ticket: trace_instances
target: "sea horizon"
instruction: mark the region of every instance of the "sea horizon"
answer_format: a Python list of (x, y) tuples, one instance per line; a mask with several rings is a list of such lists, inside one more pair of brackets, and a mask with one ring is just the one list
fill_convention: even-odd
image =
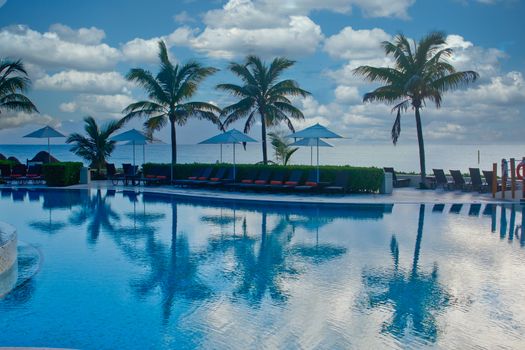
[[(418, 149), (417, 144), (399, 144), (395, 146), (387, 144), (344, 144), (329, 148), (320, 148), (320, 165), (343, 165), (384, 167), (391, 166), (401, 172), (420, 172)], [(509, 159), (513, 157), (519, 162), (525, 154), (518, 151), (525, 149), (525, 145), (516, 144), (498, 145), (432, 144), (425, 144), (427, 173), (432, 173), (432, 168), (438, 168), (446, 170), (457, 169), (467, 173), (469, 167), (480, 168), (486, 170), (492, 169), (492, 163), (497, 162), (499, 167), (502, 158)], [(177, 149), (178, 163), (214, 163), (220, 161), (220, 146), (216, 145), (184, 144), (178, 144)], [(47, 144), (0, 144), (0, 153), (7, 157), (13, 156), (24, 162), (34, 157), (38, 152), (43, 150), (47, 151)], [(152, 144), (145, 147), (145, 162), (160, 163), (169, 163), (171, 156), (171, 144)], [(236, 146), (236, 163), (254, 164), (262, 160), (262, 153), (260, 144), (248, 145), (245, 151), (241, 145)], [(118, 167), (123, 163), (133, 163), (133, 145), (117, 145), (116, 149), (108, 159), (109, 163), (115, 163)], [(72, 145), (62, 144), (51, 144), (51, 154), (61, 161), (80, 161), (87, 165), (86, 161), (82, 159), (70, 151)], [(310, 164), (311, 151), (309, 147), (301, 147), (292, 157), (289, 164)], [(232, 145), (222, 145), (222, 162), (227, 163), (232, 163)], [(136, 164), (143, 164), (143, 146), (136, 146), (135, 150), (136, 154), (135, 160)], [(268, 151), (270, 160), (274, 159), (273, 150), (269, 146)], [(314, 147), (313, 152), (313, 164), (316, 165), (316, 151)], [(480, 153), (480, 159), (478, 164), (478, 149)]]

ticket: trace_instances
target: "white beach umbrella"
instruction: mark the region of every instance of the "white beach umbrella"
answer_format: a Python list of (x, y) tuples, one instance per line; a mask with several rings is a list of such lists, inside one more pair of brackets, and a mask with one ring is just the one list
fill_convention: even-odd
[(320, 147), (333, 147), (332, 145), (322, 140), (321, 140), (314, 138), (304, 138), (299, 140), (289, 145), (292, 146), (309, 146), (311, 150), (311, 167), (313, 164), (313, 147), (318, 145)]
[(319, 142), (321, 138), (343, 138), (343, 137), (335, 133), (323, 126), (318, 123), (314, 125), (289, 135), (286, 137), (293, 138), (310, 138), (315, 139), (316, 144), (315, 145), (317, 149), (317, 181), (319, 182), (320, 178), (319, 173), (319, 152), (320, 142)]
[[(236, 154), (235, 149), (235, 145), (241, 143), (254, 142), (258, 141), (245, 134), (235, 129), (230, 130), (212, 137), (201, 142), (199, 144), (233, 144), (233, 178), (236, 179), (236, 161), (235, 156)], [(221, 153), (221, 161), (222, 159), (222, 151)]]
[(50, 138), (54, 138), (67, 137), (61, 133), (53, 128), (49, 126), (46, 126), (33, 132), (27, 135), (23, 136), (25, 138), (47, 138), (48, 144), (48, 154), (49, 158), (48, 161), (50, 162), (51, 155), (50, 152)]

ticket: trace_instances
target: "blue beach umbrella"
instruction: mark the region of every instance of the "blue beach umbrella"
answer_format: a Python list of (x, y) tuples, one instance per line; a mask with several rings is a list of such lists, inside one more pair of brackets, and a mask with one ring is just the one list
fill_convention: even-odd
[(295, 142), (290, 145), (291, 146), (309, 146), (311, 150), (311, 167), (313, 164), (313, 148), (314, 146), (323, 147), (333, 147), (332, 145), (322, 140), (321, 140), (314, 138), (302, 138)]
[[(222, 144), (233, 144), (233, 178), (236, 179), (236, 172), (235, 145), (241, 143), (254, 142), (258, 141), (245, 134), (235, 129), (230, 130), (212, 137), (201, 142), (198, 144), (220, 144), (222, 147)], [(221, 163), (222, 161), (222, 148), (221, 150)]]
[(135, 145), (140, 144), (144, 145), (149, 139), (145, 134), (140, 131), (135, 129), (132, 129), (127, 131), (110, 138), (110, 140), (115, 141), (130, 141), (129, 143), (133, 145), (133, 164), (134, 168), (132, 169), (135, 169)]
[(48, 144), (48, 154), (49, 158), (48, 161), (50, 162), (51, 155), (50, 152), (50, 138), (52, 138), (67, 137), (50, 126), (46, 126), (33, 132), (27, 135), (23, 136), (25, 138), (47, 138)]
[(324, 126), (323, 126), (318, 123), (314, 125), (297, 132), (291, 134), (286, 137), (293, 138), (308, 138), (315, 139), (315, 145), (317, 148), (317, 180), (319, 183), (319, 155), (320, 139), (323, 138), (343, 138), (343, 137), (333, 132)]

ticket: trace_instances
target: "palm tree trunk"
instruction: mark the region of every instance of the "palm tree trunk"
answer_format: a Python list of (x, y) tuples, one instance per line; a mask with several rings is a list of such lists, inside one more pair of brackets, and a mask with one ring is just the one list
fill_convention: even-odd
[(171, 176), (170, 180), (173, 181), (174, 179), (173, 166), (178, 163), (177, 162), (177, 153), (176, 136), (176, 132), (175, 121), (170, 118), (171, 134), (171, 165), (170, 170)]
[(267, 147), (266, 132), (266, 128), (264, 115), (265, 114), (261, 113), (261, 122), (262, 126), (261, 130), (261, 134), (263, 157), (263, 162), (266, 166), (267, 162)]
[(417, 131), (417, 135), (419, 147), (420, 168), (421, 172), (420, 185), (422, 188), (426, 188), (426, 167), (425, 156), (424, 143), (422, 129), (421, 118), (420, 116), (419, 107), (415, 107), (415, 114)]
[(412, 276), (415, 276), (417, 273), (418, 261), (419, 261), (421, 245), (423, 233), (424, 220), (425, 210), (425, 205), (421, 204), (419, 209), (418, 228), (416, 242), (414, 250), (414, 253), (412, 267)]

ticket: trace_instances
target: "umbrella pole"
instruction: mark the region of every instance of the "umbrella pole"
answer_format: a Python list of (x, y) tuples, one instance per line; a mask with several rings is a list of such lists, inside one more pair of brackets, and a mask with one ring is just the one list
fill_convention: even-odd
[(311, 166), (313, 166), (313, 146), (310, 146), (311, 150)]
[(221, 151), (223, 151), (222, 146), (223, 146), (221, 142), (220, 147), (220, 163), (222, 163), (222, 156), (223, 152)]
[(317, 182), (321, 181), (320, 180), (319, 162), (319, 138), (316, 139), (317, 143)]
[(145, 144), (143, 144), (143, 164), (147, 163), (146, 162), (145, 155)]
[(133, 141), (133, 175), (135, 175), (135, 166), (136, 162), (135, 161), (135, 141)]
[(50, 156), (51, 158), (50, 151), (50, 139), (49, 137), (47, 138), (48, 142), (48, 163), (50, 163)]
[(233, 143), (233, 182), (237, 182), (235, 181), (236, 179), (236, 166), (235, 149), (235, 143)]

